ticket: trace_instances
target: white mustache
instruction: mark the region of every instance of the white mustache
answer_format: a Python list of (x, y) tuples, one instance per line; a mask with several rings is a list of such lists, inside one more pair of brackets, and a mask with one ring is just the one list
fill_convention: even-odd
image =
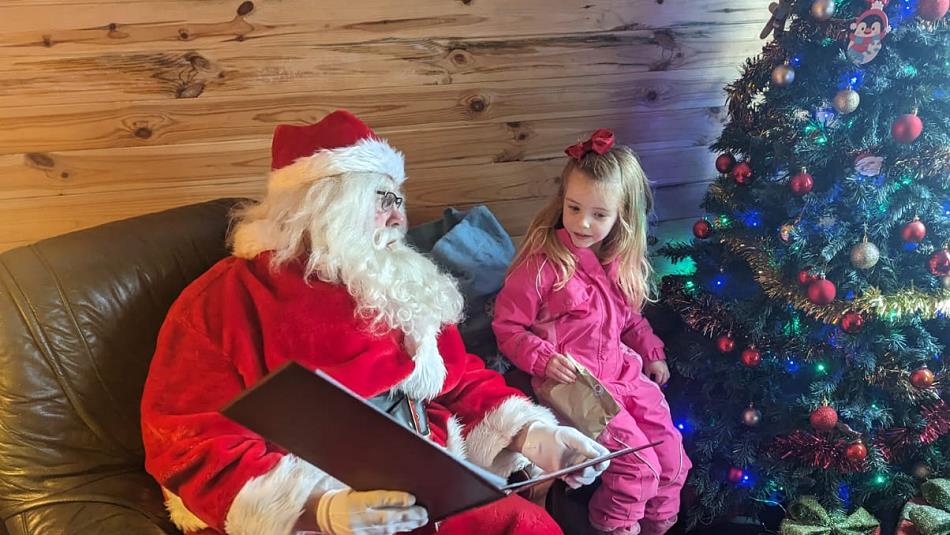
[(405, 236), (405, 230), (401, 227), (384, 227), (386, 228), (376, 229), (373, 234), (373, 245), (377, 250), (381, 250), (387, 247), (391, 243), (401, 241)]

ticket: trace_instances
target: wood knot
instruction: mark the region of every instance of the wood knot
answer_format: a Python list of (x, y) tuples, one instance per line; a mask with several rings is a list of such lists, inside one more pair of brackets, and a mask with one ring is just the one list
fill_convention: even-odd
[(649, 90), (646, 95), (646, 99), (649, 101), (653, 101), (657, 100), (658, 96), (658, 95), (657, 91), (653, 90)]
[(113, 22), (111, 23), (109, 23), (107, 27), (109, 32), (115, 32), (117, 29), (117, 23)]
[(152, 130), (147, 127), (139, 127), (132, 133), (137, 137), (141, 139), (149, 139), (152, 135)]
[(464, 5), (469, 5), (471, 4), (473, 0), (461, 0)]
[(176, 98), (195, 98), (202, 94), (205, 87), (203, 82), (195, 82), (178, 88), (176, 92)]
[(180, 29), (178, 33), (179, 39), (182, 40), (187, 40), (191, 37), (190, 36), (189, 32), (185, 29)]
[(255, 7), (253, 2), (249, 1), (243, 1), (237, 9), (238, 16), (244, 16), (250, 13)]
[(68, 172), (64, 171), (63, 171), (60, 176), (63, 179), (69, 179), (70, 176)]
[(675, 39), (672, 33), (666, 30), (659, 31), (654, 31), (654, 40), (660, 47), (665, 49), (672, 50), (676, 48), (676, 44)]
[(475, 94), (477, 95), (471, 95), (465, 98), (464, 104), (469, 111), (475, 113), (479, 113), (483, 112), (487, 109), (489, 104), (483, 96)]
[(468, 64), (470, 60), (469, 56), (467, 52), (463, 50), (455, 50), (450, 53), (450, 58), (451, 62), (457, 65), (463, 65)]
[(42, 38), (43, 45), (46, 47), (50, 47), (54, 44), (50, 35), (43, 35)]
[(183, 57), (193, 68), (204, 70), (208, 70), (211, 66), (210, 62), (205, 58), (199, 54), (193, 52), (189, 52)]
[(27, 153), (26, 157), (34, 166), (44, 168), (52, 168), (56, 165), (54, 159), (47, 154), (43, 153)]
[(239, 34), (235, 37), (235, 41), (242, 42), (245, 40), (245, 36), (243, 34)]

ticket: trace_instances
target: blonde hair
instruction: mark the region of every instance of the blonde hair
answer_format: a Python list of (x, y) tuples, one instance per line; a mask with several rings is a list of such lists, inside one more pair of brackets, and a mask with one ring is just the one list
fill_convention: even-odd
[(599, 258), (606, 265), (618, 259), (617, 282), (631, 306), (639, 311), (646, 302), (655, 302), (655, 288), (652, 278), (653, 270), (647, 258), (647, 218), (653, 207), (653, 196), (648, 179), (635, 153), (629, 147), (618, 145), (602, 155), (590, 151), (579, 162), (571, 158), (557, 180), (558, 192), (535, 217), (530, 225), (511, 269), (538, 253), (542, 253), (553, 266), (557, 274), (555, 289), (563, 288), (576, 271), (576, 259), (555, 234), (562, 225), (562, 216), (568, 176), (575, 170), (582, 172), (607, 192), (620, 197), (617, 221), (601, 244)]

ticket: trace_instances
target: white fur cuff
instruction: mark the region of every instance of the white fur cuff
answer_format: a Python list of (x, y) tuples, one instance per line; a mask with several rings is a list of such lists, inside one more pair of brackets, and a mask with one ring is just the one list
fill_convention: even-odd
[(311, 493), (316, 489), (331, 490), (345, 487), (342, 483), (310, 464), (292, 455), (285, 455), (271, 471), (248, 481), (239, 492), (232, 503), (225, 522), (225, 530), (228, 535), (254, 535), (289, 534), (304, 510), (305, 505)]
[(486, 415), (466, 436), (466, 448), (471, 461), (499, 475), (506, 477), (516, 470), (523, 468), (531, 463), (522, 454), (505, 449), (516, 435), (526, 424), (539, 421), (553, 426), (557, 426), (557, 420), (549, 409), (535, 404), (520, 396), (511, 396)]

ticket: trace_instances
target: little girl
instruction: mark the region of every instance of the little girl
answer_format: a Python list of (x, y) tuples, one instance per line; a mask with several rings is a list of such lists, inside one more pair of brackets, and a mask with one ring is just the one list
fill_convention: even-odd
[(649, 298), (651, 270), (647, 257), (647, 217), (653, 201), (649, 183), (634, 152), (626, 146), (613, 146), (613, 133), (601, 128), (587, 141), (567, 148), (570, 157), (560, 177), (558, 195), (535, 217), (496, 302), (493, 326), (501, 351), (517, 366), (532, 375), (535, 389), (547, 378), (563, 383), (574, 382), (576, 375), (566, 355), (573, 357), (603, 383), (622, 409), (596, 440), (611, 450), (662, 440), (662, 445), (613, 459), (589, 505), (589, 521), (597, 530), (618, 535), (662, 535), (676, 523), (681, 490), (691, 464), (682, 447), (682, 438), (671, 420), (670, 409), (658, 384), (665, 384), (669, 377), (662, 343), (639, 312)]

